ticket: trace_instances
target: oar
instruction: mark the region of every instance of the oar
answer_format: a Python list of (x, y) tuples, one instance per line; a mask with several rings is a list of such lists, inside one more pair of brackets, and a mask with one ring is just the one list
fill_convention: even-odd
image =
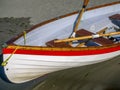
[[(86, 41), (77, 45), (76, 47), (80, 47), (83, 46), (93, 38), (89, 39)], [(108, 27), (106, 27), (96, 33), (97, 34), (104, 33), (107, 29), (108, 31)]]
[(85, 11), (86, 7), (88, 4), (89, 0), (84, 0), (83, 6), (78, 16), (76, 22), (75, 20), (75, 24), (73, 28), (73, 31), (70, 37), (73, 37), (75, 34), (77, 30), (81, 20), (82, 16)]
[(93, 39), (96, 38), (109, 36), (116, 35), (120, 34), (120, 32), (113, 32), (104, 34), (102, 33), (88, 36), (79, 37), (73, 38), (69, 38), (61, 40), (57, 40), (53, 41), (56, 43), (63, 42), (68, 42), (78, 40)]

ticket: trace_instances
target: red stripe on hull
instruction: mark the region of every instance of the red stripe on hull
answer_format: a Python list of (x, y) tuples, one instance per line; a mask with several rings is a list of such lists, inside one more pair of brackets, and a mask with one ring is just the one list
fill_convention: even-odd
[[(86, 50), (80, 51), (82, 50), (78, 51), (51, 51), (47, 50), (49, 51), (45, 50), (23, 50), (19, 49), (14, 53), (17, 54), (21, 54), (36, 55), (42, 55), (57, 56), (79, 56), (83, 55), (81, 56), (86, 55), (93, 55), (102, 54), (109, 53), (113, 52), (118, 51), (120, 50), (120, 46), (116, 46), (118, 47), (106, 48), (107, 49), (103, 48), (105, 49), (93, 50)], [(4, 48), (3, 51), (4, 54), (10, 54), (16, 49), (10, 49)]]

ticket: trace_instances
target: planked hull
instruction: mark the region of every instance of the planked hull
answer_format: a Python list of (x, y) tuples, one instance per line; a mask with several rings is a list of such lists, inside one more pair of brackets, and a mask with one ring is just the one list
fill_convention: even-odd
[[(8, 65), (4, 67), (5, 73), (6, 74), (8, 79), (14, 83), (22, 83), (39, 77), (52, 72), (65, 69), (87, 65), (96, 63), (108, 60), (119, 55), (120, 53), (120, 46), (115, 46), (117, 47), (113, 47), (105, 49), (95, 50), (77, 51), (51, 51), (47, 50), (47, 53), (40, 50), (36, 52), (35, 50), (29, 50), (24, 51), (18, 50), (16, 52), (10, 59)], [(6, 60), (11, 54), (14, 50), (4, 49), (4, 60)], [(73, 53), (75, 54), (70, 54)], [(41, 53), (42, 51), (42, 55)]]

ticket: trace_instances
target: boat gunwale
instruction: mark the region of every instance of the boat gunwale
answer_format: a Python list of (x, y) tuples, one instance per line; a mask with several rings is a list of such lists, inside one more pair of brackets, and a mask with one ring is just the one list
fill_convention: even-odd
[[(13, 42), (15, 41), (22, 36), (23, 36), (23, 33), (19, 34), (15, 37), (6, 42), (6, 44), (9, 46), (5, 48), (12, 49), (14, 49), (19, 46), (19, 49), (23, 49), (30, 50), (28, 49), (35, 50), (51, 50), (55, 51), (53, 50), (57, 51), (61, 50), (59, 51), (63, 50), (61, 51), (67, 51), (65, 50), (70, 51), (77, 51), (81, 50), (79, 51), (84, 50), (95, 50), (107, 48), (115, 47), (120, 46), (120, 43), (114, 44), (115, 45), (111, 44), (113, 45), (98, 46), (83, 47), (78, 47), (80, 48), (74, 47), (76, 48), (72, 47), (67, 47), (69, 48), (65, 47), (61, 48), (57, 47), (49, 47), (45, 46), (47, 47), (43, 46), (45, 47), (41, 46), (34, 46), (20, 45), (15, 45)], [(26, 31), (26, 33), (27, 33), (37, 28), (47, 24), (54, 21), (67, 17), (77, 14), (79, 11), (75, 11), (77, 12), (74, 12), (60, 16), (57, 17), (52, 19), (48, 20), (45, 21), (35, 25)], [(89, 8), (86, 9), (86, 11), (88, 11), (104, 7), (113, 5), (118, 4), (120, 4), (120, 1), (116, 1), (116, 2), (109, 3), (101, 5), (96, 6)]]
[(103, 46), (97, 46), (83, 47), (62, 47), (64, 48), (56, 47), (48, 47), (34, 46), (29, 46), (19, 45), (21, 46), (15, 45), (9, 45), (5, 48), (8, 49), (13, 49), (13, 50), (17, 48), (17, 50), (34, 50), (47, 51), (83, 51), (87, 50), (85, 51), (92, 50), (99, 50), (113, 48), (120, 47), (120, 43), (116, 44), (115, 44)]

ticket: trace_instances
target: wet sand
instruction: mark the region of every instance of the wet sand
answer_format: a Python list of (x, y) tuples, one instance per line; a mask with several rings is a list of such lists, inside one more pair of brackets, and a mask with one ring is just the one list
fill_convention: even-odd
[[(15, 84), (7, 83), (1, 79), (0, 80), (0, 90), (48, 90), (120, 90), (120, 56), (108, 61), (92, 65), (74, 68), (57, 72), (49, 74), (49, 75), (43, 78), (41, 78), (22, 84)], [(2, 44), (14, 36), (29, 28), (35, 24), (52, 18), (57, 17), (64, 14), (79, 10), (81, 8), (82, 2), (80, 2), (80, 0), (38, 0), (23, 0), (25, 1), (17, 0), (11, 0), (10, 2), (7, 0), (3, 0), (5, 1), (1, 1), (0, 12), (2, 12), (0, 15), (0, 49), (2, 45)], [(118, 0), (91, 0), (89, 5), (88, 7), (97, 5), (114, 1), (120, 1)]]

